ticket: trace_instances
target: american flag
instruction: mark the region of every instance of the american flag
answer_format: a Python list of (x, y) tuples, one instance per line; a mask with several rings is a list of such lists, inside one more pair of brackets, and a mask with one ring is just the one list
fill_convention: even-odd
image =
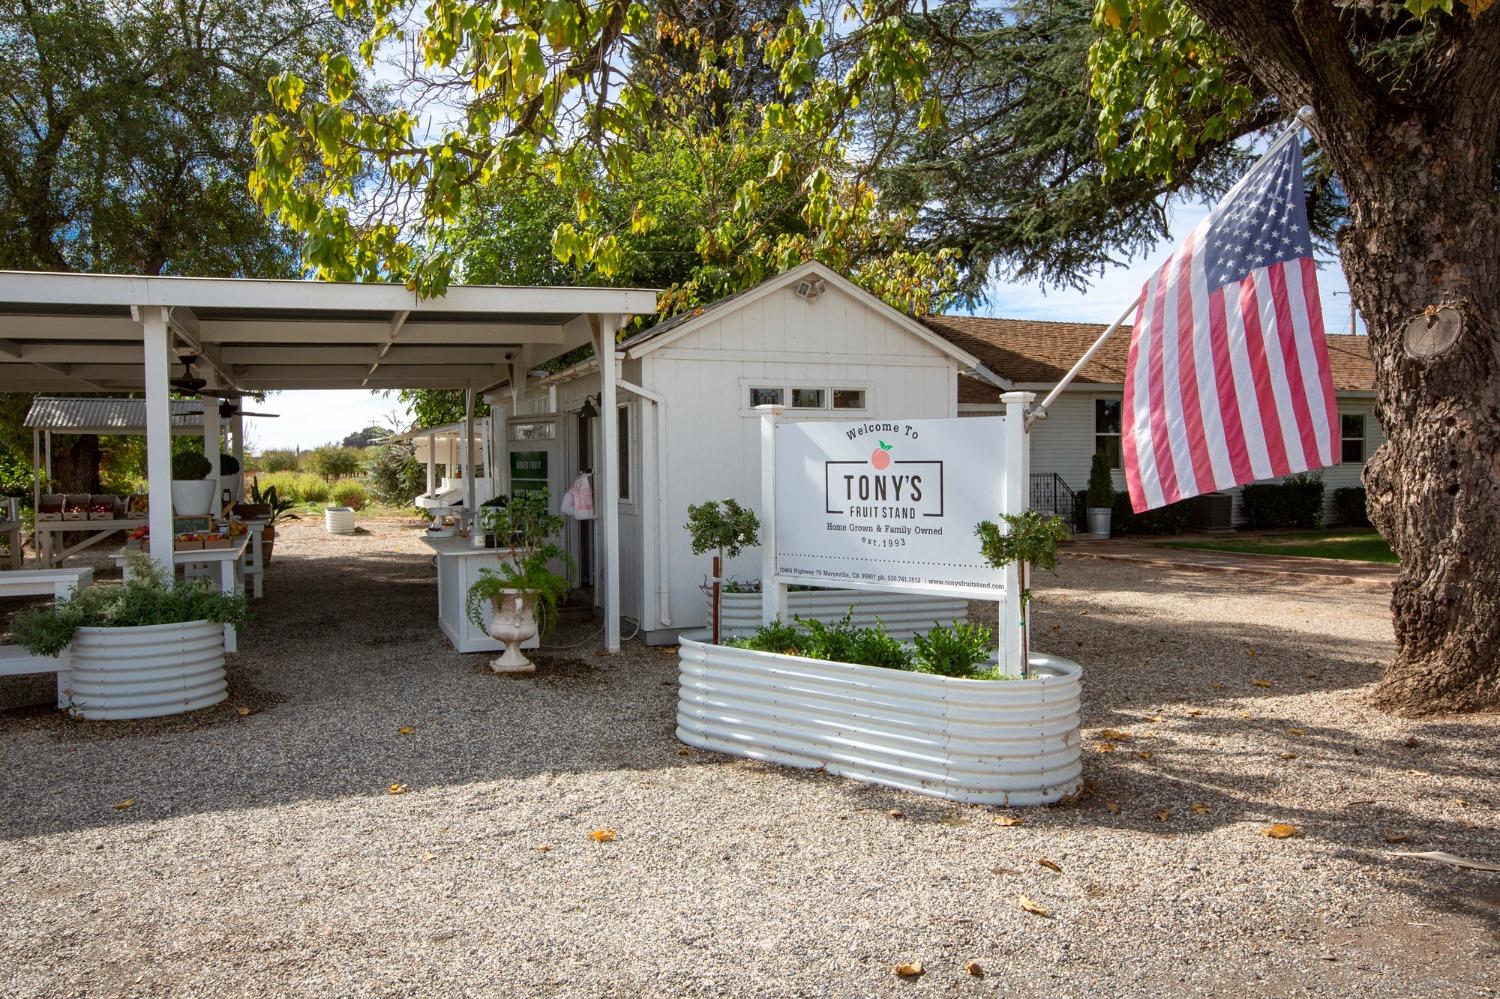
[(1305, 204), (1300, 145), (1295, 128), (1277, 141), (1145, 284), (1137, 310), (1128, 359), (1122, 416), (1124, 469), (1134, 511), (1139, 512), (1233, 485), (1327, 466), (1336, 462), (1337, 417)]

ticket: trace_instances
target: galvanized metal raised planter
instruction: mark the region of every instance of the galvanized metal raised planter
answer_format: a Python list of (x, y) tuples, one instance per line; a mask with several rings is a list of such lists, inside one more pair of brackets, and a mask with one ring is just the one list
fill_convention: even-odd
[(1081, 759), (1078, 728), (1082, 668), (1068, 659), (1032, 654), (1030, 679), (997, 681), (960, 679), (732, 648), (684, 637), (679, 644), (680, 674), (677, 738), (693, 747), (803, 768), (821, 768), (848, 778), (966, 802), (1000, 805), (1034, 805), (1056, 802), (1080, 787)]
[(219, 703), (227, 697), (225, 667), (224, 626), (208, 621), (129, 627), (87, 627), (78, 629), (71, 646), (70, 713), (77, 717), (101, 720), (150, 718), (191, 711)]
[[(795, 590), (787, 594), (789, 617), (818, 620), (827, 623), (835, 622), (853, 609), (852, 623), (857, 627), (872, 627), (879, 621), (890, 635), (906, 640), (917, 633), (925, 633), (938, 623), (947, 625), (967, 617), (967, 601), (960, 598), (925, 596), (885, 592), (830, 589), (826, 590)], [(753, 593), (723, 593), (721, 597), (721, 634), (731, 636), (753, 633), (761, 626), (762, 594)], [(707, 612), (711, 620), (711, 597)]]

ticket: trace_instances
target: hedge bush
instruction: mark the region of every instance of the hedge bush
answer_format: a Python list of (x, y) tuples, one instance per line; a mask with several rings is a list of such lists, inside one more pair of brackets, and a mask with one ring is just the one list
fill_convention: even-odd
[(362, 482), (352, 479), (345, 479), (334, 484), (330, 492), (332, 503), (339, 506), (345, 506), (357, 511), (364, 509), (368, 504), (369, 498), (368, 491)]
[(296, 490), (300, 496), (302, 501), (315, 504), (327, 501), (330, 494), (330, 487), (327, 481), (312, 473), (299, 473), (295, 478)]
[(1282, 483), (1245, 485), (1242, 490), (1242, 510), (1248, 527), (1252, 529), (1285, 528), (1313, 529), (1321, 526), (1323, 519), (1324, 484), (1317, 474), (1290, 475)]
[(1137, 514), (1132, 511), (1128, 492), (1116, 493), (1111, 516), (1111, 534), (1116, 535), (1169, 535), (1182, 533), (1192, 527), (1195, 511), (1192, 499)]
[(1343, 487), (1333, 491), (1333, 503), (1340, 522), (1349, 526), (1368, 527), (1372, 526), (1368, 515), (1366, 489), (1362, 487)]

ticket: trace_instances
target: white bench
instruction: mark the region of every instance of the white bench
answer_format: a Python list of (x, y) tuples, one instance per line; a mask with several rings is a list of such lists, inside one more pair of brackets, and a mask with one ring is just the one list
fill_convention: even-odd
[[(0, 572), (0, 597), (37, 596), (50, 596), (57, 600), (65, 599), (77, 590), (93, 584), (93, 571), (90, 567), (57, 569), (15, 570)], [(68, 692), (71, 681), (71, 661), (66, 652), (56, 657), (33, 655), (19, 645), (0, 645), (0, 676), (53, 672), (57, 674), (57, 702), (59, 708), (67, 708), (70, 698)]]

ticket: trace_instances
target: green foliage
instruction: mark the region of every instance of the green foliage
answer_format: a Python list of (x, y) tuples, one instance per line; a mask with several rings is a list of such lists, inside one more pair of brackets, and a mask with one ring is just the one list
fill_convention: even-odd
[(202, 453), (195, 451), (184, 451), (176, 453), (172, 457), (171, 466), (173, 479), (180, 481), (193, 481), (205, 479), (212, 471), (212, 463)]
[(1334, 490), (1333, 495), (1334, 506), (1341, 524), (1350, 526), (1371, 527), (1367, 505), (1367, 494), (1364, 487), (1342, 487)]
[(299, 466), (299, 455), (295, 451), (288, 449), (269, 449), (256, 456), (254, 463), (257, 470), (269, 472), (296, 471)]
[(412, 506), (416, 497), (425, 491), (425, 469), (415, 458), (415, 449), (408, 441), (372, 445), (366, 452), (364, 470), (375, 498), (383, 504), (398, 507)]
[(241, 463), (231, 455), (226, 453), (221, 453), (220, 458), (220, 476), (232, 476), (238, 474), (241, 470)]
[(479, 511), (483, 529), (494, 534), (501, 545), (509, 549), (509, 558), (501, 562), (499, 572), (482, 568), (479, 580), (470, 586), (466, 599), (466, 615), (480, 629), (487, 627), (484, 605), (508, 589), (535, 596), (539, 635), (547, 635), (555, 627), (559, 608), (571, 588), (568, 578), (551, 571), (552, 562), (562, 562), (571, 574), (574, 564), (570, 556), (552, 540), (563, 530), (564, 517), (549, 513), (549, 498), (546, 490), (515, 494), (506, 506), (488, 506)]
[(263, 491), (259, 478), (252, 478), (249, 487), (249, 499), (252, 504), (265, 506), (270, 510), (267, 526), (273, 528), (286, 521), (300, 519), (293, 511), (297, 503), (296, 499), (281, 495), (276, 485), (268, 485)]
[(1091, 461), (1091, 467), (1086, 494), (1086, 507), (1091, 508), (1106, 509), (1114, 506), (1115, 491), (1109, 459), (1103, 450), (1095, 451)]
[(355, 474), (359, 469), (362, 453), (355, 449), (331, 444), (315, 448), (307, 454), (306, 459), (312, 470), (330, 482), (334, 480)]
[(684, 528), (690, 535), (692, 552), (697, 556), (716, 550), (722, 557), (735, 558), (746, 549), (758, 545), (760, 524), (756, 513), (730, 497), (720, 501), (709, 501), (688, 507), (689, 518)]
[(15, 641), (34, 655), (58, 656), (70, 645), (79, 627), (130, 627), (206, 620), (242, 628), (250, 617), (246, 598), (242, 593), (224, 593), (206, 579), (169, 581), (164, 572), (145, 554), (134, 552), (128, 554), (132, 579), (124, 584), (105, 583), (81, 588), (71, 598), (52, 607), (29, 610), (18, 615), (11, 626)]
[(1052, 571), (1056, 569), (1058, 545), (1069, 537), (1070, 532), (1060, 517), (1029, 509), (1019, 514), (1006, 514), (1001, 517), (1007, 528), (1003, 532), (995, 522), (985, 521), (976, 526), (976, 533), (981, 541), (981, 553), (987, 562), (998, 569), (1014, 563), (1028, 563)]
[(345, 479), (333, 484), (330, 493), (331, 500), (335, 505), (348, 507), (356, 511), (362, 510), (369, 504), (369, 495), (365, 484), (355, 479)]
[(316, 504), (326, 502), (330, 495), (330, 485), (326, 479), (311, 473), (299, 473), (293, 480), (295, 488), (304, 503)]
[(0, 451), (0, 496), (31, 498), (34, 472), (29, 462), (11, 453)]
[[(432, 427), (461, 422), (465, 419), (465, 391), (444, 389), (397, 390), (396, 395), (401, 402), (409, 407), (415, 428)], [(490, 414), (489, 405), (476, 395), (473, 412), (476, 418)], [(468, 279), (476, 283), (509, 283), (524, 284), (529, 282), (499, 282), (476, 274)]]
[(340, 442), (340, 446), (346, 448), (363, 449), (372, 445), (389, 435), (390, 431), (383, 427), (375, 425), (370, 425), (359, 431), (354, 432), (348, 435)]
[(1260, 483), (1243, 486), (1241, 493), (1241, 509), (1248, 527), (1252, 529), (1290, 528), (1314, 529), (1322, 525), (1323, 517), (1324, 483), (1318, 473), (1304, 473), (1285, 477), (1280, 483)]
[(994, 633), (986, 626), (967, 622), (959, 622), (949, 626), (937, 624), (928, 633), (914, 636), (916, 670), (951, 677), (972, 677), (995, 654), (997, 646)]
[(1116, 495), (1111, 516), (1111, 533), (1116, 536), (1141, 535), (1150, 536), (1173, 535), (1182, 533), (1192, 527), (1195, 517), (1195, 498), (1138, 513), (1133, 511), (1128, 493), (1122, 492)]

